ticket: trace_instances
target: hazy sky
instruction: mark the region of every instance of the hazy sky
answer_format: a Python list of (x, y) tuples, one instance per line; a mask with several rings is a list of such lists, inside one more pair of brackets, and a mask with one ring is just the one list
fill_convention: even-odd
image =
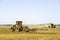
[(0, 24), (14, 24), (16, 20), (22, 20), (23, 22), (23, 24), (34, 24), (47, 23), (52, 23), (59, 24), (60, 22), (60, 0), (0, 0)]

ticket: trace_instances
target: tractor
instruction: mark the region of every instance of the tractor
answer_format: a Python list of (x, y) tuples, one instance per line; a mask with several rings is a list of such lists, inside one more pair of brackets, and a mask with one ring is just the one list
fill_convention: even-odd
[(16, 31), (21, 32), (22, 31), (29, 32), (31, 30), (27, 27), (29, 26), (24, 26), (22, 25), (22, 21), (16, 21), (16, 24), (14, 25), (10, 28), (12, 32)]

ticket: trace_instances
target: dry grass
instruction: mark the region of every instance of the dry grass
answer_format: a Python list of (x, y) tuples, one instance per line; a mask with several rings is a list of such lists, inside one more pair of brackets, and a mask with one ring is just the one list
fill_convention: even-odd
[(11, 32), (9, 27), (2, 27), (4, 28), (0, 27), (0, 40), (60, 40), (60, 31), (59, 33), (60, 28), (50, 29), (48, 30), (50, 31), (45, 31), (43, 30), (38, 33), (34, 32), (28, 32), (30, 33), (24, 32)]
[(60, 34), (1, 34), (0, 36), (0, 40), (60, 40)]

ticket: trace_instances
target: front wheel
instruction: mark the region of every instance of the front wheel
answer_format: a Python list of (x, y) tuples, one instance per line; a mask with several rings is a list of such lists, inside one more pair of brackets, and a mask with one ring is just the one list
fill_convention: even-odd
[(10, 28), (13, 33), (16, 29), (17, 28), (12, 27)]

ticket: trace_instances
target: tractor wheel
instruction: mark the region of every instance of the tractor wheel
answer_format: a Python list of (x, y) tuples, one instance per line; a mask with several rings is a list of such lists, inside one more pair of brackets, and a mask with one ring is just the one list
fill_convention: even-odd
[(17, 29), (15, 27), (11, 27), (11, 31), (13, 32)]
[(18, 32), (22, 31), (24, 29), (22, 27), (18, 27)]

